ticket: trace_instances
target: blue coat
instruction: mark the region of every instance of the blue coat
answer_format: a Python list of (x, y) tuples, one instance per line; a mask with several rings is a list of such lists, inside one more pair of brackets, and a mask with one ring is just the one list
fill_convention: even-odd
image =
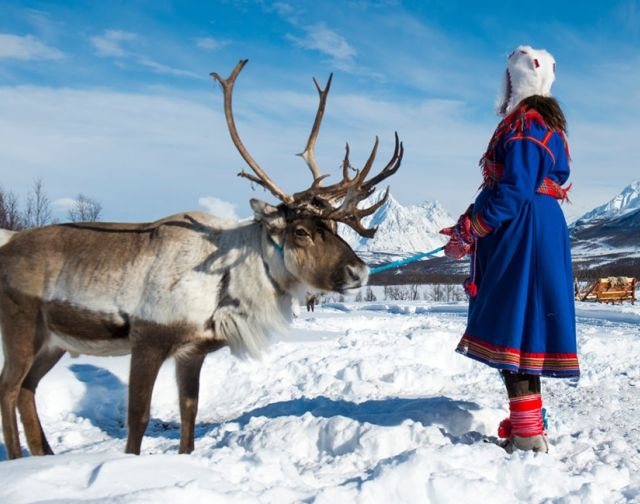
[(550, 184), (558, 188), (567, 181), (570, 172), (564, 135), (550, 130), (541, 121), (533, 119), (508, 128), (490, 147), (489, 162), (497, 167), (497, 182), (482, 189), (474, 203), (472, 214), (472, 228), (478, 237), (475, 257), (472, 256), (472, 271), (477, 288), (477, 296), (470, 299), (467, 329), (457, 348), (458, 352), (497, 368), (529, 374), (559, 377), (579, 376), (577, 355), (573, 279), (569, 237), (566, 223), (558, 198), (538, 192)]

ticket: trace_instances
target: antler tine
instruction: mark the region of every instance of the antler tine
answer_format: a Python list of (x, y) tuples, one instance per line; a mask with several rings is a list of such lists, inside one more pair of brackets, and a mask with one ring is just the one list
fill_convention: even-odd
[(263, 181), (256, 176), (246, 172), (243, 170), (239, 172), (238, 171), (237, 176), (249, 179), (250, 181), (258, 184), (264, 187)]
[(360, 218), (368, 216), (374, 213), (382, 206), (387, 202), (389, 194), (389, 187), (387, 187), (384, 196), (375, 203), (369, 207), (362, 209), (358, 209), (358, 215)]
[(325, 188), (325, 198), (334, 201), (344, 198), (339, 206), (329, 213), (328, 218), (342, 222), (352, 228), (362, 236), (371, 238), (375, 234), (376, 228), (367, 229), (362, 224), (361, 220), (375, 212), (387, 202), (389, 195), (389, 186), (386, 190), (384, 196), (372, 205), (365, 208), (358, 208), (359, 203), (371, 195), (378, 183), (392, 175), (399, 169), (404, 152), (403, 144), (399, 140), (396, 132), (395, 137), (395, 145), (393, 155), (388, 164), (376, 175), (369, 180), (365, 179), (370, 171), (377, 152), (378, 142), (377, 136), (371, 155), (362, 170), (350, 181), (343, 180), (341, 183)]
[(377, 231), (377, 227), (373, 228), (365, 228), (358, 219), (352, 222), (341, 221), (356, 231), (360, 235), (366, 238), (373, 238)]
[(397, 132), (395, 132), (395, 146), (393, 156), (386, 166), (376, 175), (369, 180), (363, 183), (365, 188), (370, 189), (377, 185), (378, 183), (394, 174), (399, 168), (401, 164), (404, 152), (403, 143), (399, 141), (399, 138)]
[(330, 89), (333, 73), (331, 73), (326, 84), (324, 89), (321, 88), (315, 78), (312, 78), (319, 95), (319, 105), (308, 141), (303, 152), (298, 154), (297, 155), (303, 158), (311, 171), (315, 182), (322, 176), (322, 174), (315, 158), (315, 144), (319, 132), (325, 109), (327, 97)]
[(322, 187), (314, 183), (311, 188), (293, 195), (295, 204), (300, 210), (309, 212), (320, 217), (342, 223), (350, 227), (363, 237), (372, 238), (375, 234), (376, 228), (367, 229), (361, 222), (363, 218), (371, 215), (388, 201), (389, 193), (388, 186), (383, 197), (370, 206), (363, 208), (358, 208), (359, 204), (374, 192), (376, 184), (390, 176), (399, 169), (404, 151), (403, 145), (396, 132), (394, 152), (390, 161), (380, 172), (369, 180), (366, 180), (374, 161), (379, 143), (378, 136), (367, 162), (361, 171), (357, 171), (353, 178), (349, 178), (350, 165), (349, 161), (350, 147), (346, 143), (342, 180), (331, 185)]
[(349, 176), (349, 170), (351, 167), (349, 158), (350, 152), (350, 147), (348, 141), (345, 146), (345, 156), (343, 162), (343, 181), (349, 181), (351, 180)]
[(227, 79), (222, 78), (218, 73), (212, 72), (210, 75), (222, 85), (224, 96), (224, 107), (226, 120), (230, 135), (233, 142), (242, 157), (257, 176), (254, 176), (243, 171), (237, 175), (244, 177), (262, 186), (271, 192), (275, 197), (288, 204), (293, 203), (293, 198), (287, 194), (274, 182), (270, 178), (252, 157), (247, 150), (240, 139), (233, 116), (232, 107), (232, 99), (233, 87), (236, 79), (239, 74), (248, 61), (248, 59), (240, 60)]
[(323, 180), (331, 175), (328, 174), (324, 174), (326, 175), (321, 175), (321, 176), (315, 179), (311, 186), (311, 189), (318, 189), (321, 185), (322, 180)]
[(350, 227), (360, 235), (367, 238), (372, 238), (375, 234), (377, 228), (367, 229), (361, 222), (362, 216), (359, 209), (357, 209), (357, 205), (361, 198), (352, 196), (352, 192), (351, 189), (340, 206), (322, 217), (325, 218), (340, 222)]
[[(293, 198), (295, 202), (299, 202), (299, 205), (304, 206), (307, 201), (317, 197), (328, 203), (334, 202), (343, 198), (350, 188), (355, 185), (354, 181), (358, 175), (357, 171), (353, 179), (350, 178), (348, 173), (351, 166), (349, 160), (350, 148), (348, 143), (345, 144), (345, 156), (343, 162), (343, 179), (335, 183), (328, 186), (322, 186), (321, 181), (330, 176), (328, 174), (322, 175), (314, 180), (311, 187), (299, 192), (293, 194)], [(321, 212), (326, 212), (326, 209)]]
[(365, 228), (361, 221), (363, 218), (372, 214), (388, 201), (389, 189), (387, 186), (384, 196), (371, 206), (363, 209), (358, 208), (358, 205), (362, 200), (371, 195), (373, 190), (363, 191), (361, 187), (350, 187), (343, 201), (338, 208), (329, 213), (328, 218), (341, 222), (349, 226), (361, 235), (365, 237), (370, 238), (374, 236), (377, 228)]
[(376, 135), (374, 145), (371, 153), (365, 165), (357, 177), (358, 181), (364, 181), (371, 169), (376, 156), (379, 143), (379, 139)]

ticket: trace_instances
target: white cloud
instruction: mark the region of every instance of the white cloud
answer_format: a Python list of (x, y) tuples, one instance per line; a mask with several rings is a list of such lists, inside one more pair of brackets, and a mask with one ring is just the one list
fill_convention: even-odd
[(281, 16), (292, 25), (305, 31), (306, 35), (302, 38), (294, 35), (288, 34), (285, 38), (296, 45), (303, 48), (319, 52), (329, 57), (331, 65), (338, 69), (352, 74), (384, 81), (384, 75), (379, 72), (376, 72), (356, 62), (357, 50), (341, 35), (328, 27), (323, 23), (304, 26), (295, 16)]
[(102, 36), (94, 36), (89, 39), (96, 50), (96, 55), (103, 57), (123, 57), (129, 53), (124, 47), (126, 43), (134, 40), (138, 37), (136, 34), (120, 30), (105, 30)]
[(65, 211), (70, 209), (74, 207), (77, 201), (76, 199), (67, 197), (62, 197), (64, 198), (59, 198), (53, 201), (54, 208), (58, 211)]
[[(222, 110), (221, 93), (181, 97), (96, 90), (55, 89), (40, 87), (0, 87), (0, 138), (4, 138), (0, 156), (0, 176), (4, 187), (19, 194), (27, 193), (34, 178), (43, 177), (52, 202), (80, 192), (94, 195), (104, 205), (106, 220), (152, 220), (190, 208), (197, 202), (220, 216), (248, 211), (247, 199), (253, 196), (273, 202), (272, 196), (258, 187), (252, 195), (250, 182), (235, 176), (246, 167), (230, 140)], [(468, 117), (466, 103), (446, 100), (410, 100), (384, 99), (365, 92), (340, 94), (337, 86), (329, 99), (316, 150), (317, 161), (332, 183), (338, 179), (346, 140), (351, 144), (351, 164), (360, 168), (368, 156), (376, 134), (380, 135), (380, 149), (373, 171), (380, 169), (389, 159), (393, 146), (393, 131), (397, 129), (406, 149), (401, 169), (388, 181), (395, 196), (404, 204), (438, 198), (453, 215), (465, 209), (481, 180), (477, 162), (495, 125), (488, 111), (486, 124)], [(285, 191), (290, 193), (306, 188), (312, 179), (308, 169), (295, 153), (303, 150), (317, 106), (317, 95), (310, 85), (307, 92), (272, 91), (260, 85), (238, 95), (234, 105), (238, 130), (250, 154)], [(574, 160), (572, 205), (563, 208), (575, 218), (612, 197), (637, 176), (636, 161), (640, 159), (640, 128), (632, 117), (618, 123), (598, 121), (573, 120), (571, 143)], [(206, 193), (224, 197), (226, 204), (202, 196)], [(604, 174), (603, 166), (617, 167)]]
[(188, 70), (179, 69), (166, 65), (157, 62), (148, 58), (144, 57), (139, 57), (136, 62), (151, 69), (155, 72), (160, 74), (171, 75), (182, 77), (199, 78), (207, 78), (203, 75), (199, 75), (193, 72), (187, 71)]
[(36, 32), (46, 39), (58, 36), (61, 30), (64, 29), (64, 22), (56, 20), (49, 12), (32, 8), (27, 8), (22, 10), (22, 14), (26, 22), (33, 26)]
[[(106, 220), (154, 220), (165, 215), (187, 210), (205, 194), (214, 194), (248, 211), (248, 199), (253, 196), (274, 202), (273, 197), (258, 186), (252, 195), (250, 182), (235, 175), (246, 167), (229, 138), (220, 94), (192, 95), (190, 99), (168, 96), (95, 90), (53, 89), (38, 87), (0, 88), (0, 136), (4, 141), (0, 156), (1, 176), (4, 186), (18, 193), (26, 192), (34, 177), (43, 176), (52, 201), (79, 192), (93, 195), (103, 203)], [(468, 187), (477, 187), (477, 158), (486, 141), (482, 130), (455, 114), (455, 104), (397, 103), (372, 97), (339, 94), (330, 98), (316, 153), (319, 164), (334, 182), (339, 176), (345, 141), (350, 141), (352, 165), (362, 166), (371, 149), (375, 133), (381, 136), (380, 152), (374, 170), (380, 169), (389, 159), (393, 146), (393, 130), (397, 127), (407, 149), (403, 166), (390, 182), (395, 195), (403, 202), (413, 202), (444, 195), (443, 202), (452, 212), (468, 204), (460, 190), (461, 179), (468, 178)], [(317, 95), (310, 85), (307, 94), (270, 93), (261, 86), (237, 96), (235, 114), (242, 140), (255, 159), (285, 191), (291, 193), (305, 189), (312, 182), (309, 170), (295, 154), (301, 151), (307, 139), (317, 104)], [(269, 97), (270, 107), (264, 109), (265, 91)], [(451, 135), (451, 131), (464, 131), (465, 135)], [(457, 178), (449, 175), (456, 170), (461, 173)]]
[(94, 47), (98, 56), (103, 57), (117, 58), (119, 63), (123, 61), (131, 61), (139, 65), (146, 67), (159, 74), (193, 78), (206, 78), (190, 71), (170, 66), (159, 62), (145, 55), (132, 51), (128, 45), (139, 38), (137, 34), (120, 30), (105, 30), (102, 36), (94, 36), (90, 38), (91, 43)]
[(268, 12), (274, 12), (289, 23), (295, 26), (300, 25), (305, 13), (304, 10), (285, 2), (281, 2), (277, 1), (270, 5), (264, 5), (265, 10)]
[(344, 37), (329, 28), (323, 23), (319, 23), (305, 28), (307, 35), (303, 38), (299, 38), (292, 36), (288, 37), (301, 47), (308, 49), (316, 50), (331, 57), (335, 61), (346, 63), (352, 63), (357, 53), (356, 49), (351, 46)]
[(46, 45), (36, 38), (30, 35), (21, 36), (10, 34), (0, 34), (0, 59), (15, 59), (24, 61), (37, 60), (58, 60), (64, 58), (64, 53), (57, 49)]
[(284, 17), (290, 15), (295, 14), (298, 12), (296, 8), (294, 8), (291, 4), (284, 2), (277, 1), (272, 4), (271, 7), (277, 14)]
[(222, 40), (216, 39), (212, 37), (200, 37), (195, 39), (196, 45), (198, 48), (203, 49), (209, 51), (215, 51), (227, 46), (230, 42), (226, 40)]
[(198, 204), (201, 206), (206, 208), (207, 212), (222, 219), (229, 220), (238, 220), (238, 217), (235, 211), (237, 205), (213, 196), (206, 196), (198, 198)]
[(350, 0), (348, 3), (349, 6), (356, 9), (365, 10), (398, 6), (400, 4), (399, 0)]

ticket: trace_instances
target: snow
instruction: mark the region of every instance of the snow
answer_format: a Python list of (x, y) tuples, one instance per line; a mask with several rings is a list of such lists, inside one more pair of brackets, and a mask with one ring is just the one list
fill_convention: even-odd
[(640, 180), (633, 182), (622, 190), (621, 192), (608, 202), (592, 210), (581, 217), (572, 226), (583, 226), (597, 221), (610, 219), (621, 216), (632, 211), (640, 208)]
[[(274, 344), (262, 361), (239, 361), (226, 350), (209, 355), (203, 369), (195, 452), (178, 456), (179, 416), (172, 361), (163, 366), (154, 390), (151, 422), (139, 457), (122, 454), (126, 440), (125, 417), (129, 358), (65, 357), (43, 381), (37, 395), (43, 424), (56, 455), (0, 462), (0, 502), (148, 502), (280, 502), (352, 503), (491, 501), (496, 502), (640, 502), (640, 435), (637, 420), (640, 414), (640, 307), (578, 304), (578, 335), (583, 375), (578, 382), (543, 379), (545, 405), (549, 411), (550, 454), (517, 453), (510, 455), (482, 438), (494, 435), (499, 422), (507, 413), (505, 396), (498, 372), (453, 352), (465, 324), (465, 303), (380, 302), (372, 303), (333, 303), (295, 320), (289, 337)], [(0, 444), (0, 458), (5, 458), (4, 446)]]
[[(387, 202), (372, 215), (362, 220), (366, 227), (378, 227), (375, 237), (371, 239), (363, 238), (350, 228), (340, 224), (340, 234), (358, 254), (364, 257), (381, 253), (399, 257), (432, 250), (441, 246), (447, 241), (445, 237), (438, 233), (440, 229), (453, 225), (454, 220), (438, 201), (427, 201), (419, 205), (411, 206), (402, 206), (390, 193)], [(376, 202), (383, 196), (383, 192), (376, 192), (361, 204), (362, 208), (370, 206)]]

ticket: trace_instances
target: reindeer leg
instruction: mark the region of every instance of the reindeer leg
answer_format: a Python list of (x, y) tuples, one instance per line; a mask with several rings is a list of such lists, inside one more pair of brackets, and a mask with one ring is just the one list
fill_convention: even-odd
[(22, 422), (24, 427), (28, 445), (32, 455), (52, 455), (53, 452), (49, 445), (43, 430), (37, 411), (35, 401), (35, 392), (39, 382), (61, 358), (64, 355), (65, 351), (61, 349), (55, 349), (41, 348), (40, 352), (37, 354), (32, 366), (22, 384), (18, 398), (18, 408)]
[(0, 320), (2, 333), (4, 357), (4, 365), (0, 378), (0, 408), (4, 438), (8, 459), (20, 458), (22, 454), (17, 423), (16, 407), (22, 383), (31, 368), (35, 355), (42, 344), (41, 334), (39, 330), (38, 309), (36, 305), (19, 306), (16, 301), (0, 293)]
[(176, 377), (178, 385), (181, 421), (181, 432), (179, 453), (183, 454), (187, 454), (192, 452), (194, 448), (194, 436), (195, 422), (198, 406), (200, 372), (206, 353), (176, 358)]
[(168, 349), (154, 347), (149, 344), (133, 345), (131, 357), (130, 370), (128, 416), (128, 437), (125, 452), (139, 455), (143, 436), (148, 424), (150, 416), (150, 406), (153, 387), (160, 368), (168, 353)]
[(8, 459), (15, 459), (22, 456), (20, 445), (19, 434), (17, 423), (16, 409), (21, 383), (29, 371), (33, 359), (32, 355), (22, 353), (18, 354), (13, 354), (5, 352), (5, 361), (2, 373), (0, 376), (0, 409), (2, 416), (2, 424), (4, 438)]

